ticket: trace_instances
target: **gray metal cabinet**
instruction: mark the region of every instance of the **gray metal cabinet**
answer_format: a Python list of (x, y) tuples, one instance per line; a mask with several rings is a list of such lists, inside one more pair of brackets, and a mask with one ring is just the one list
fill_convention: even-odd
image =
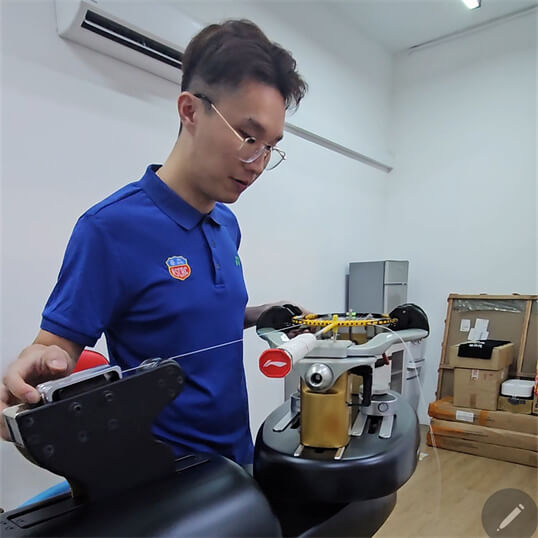
[(358, 312), (388, 313), (398, 306), (407, 302), (408, 269), (409, 261), (384, 260), (386, 261), (354, 262), (349, 264), (348, 305), (348, 309)]

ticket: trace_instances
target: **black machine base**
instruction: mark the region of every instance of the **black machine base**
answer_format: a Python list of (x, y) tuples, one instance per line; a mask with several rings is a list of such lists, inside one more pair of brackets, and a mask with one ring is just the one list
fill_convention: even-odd
[(272, 508), (281, 521), (283, 536), (304, 538), (309, 537), (323, 538), (352, 537), (371, 537), (376, 533), (390, 515), (396, 503), (397, 494), (393, 493), (384, 497), (363, 501), (357, 501), (349, 503), (303, 503), (299, 501), (291, 503), (273, 499)]
[(89, 502), (65, 494), (2, 514), (0, 518), (0, 536), (64, 537), (71, 536), (99, 537), (104, 536), (200, 537), (217, 536), (228, 537), (281, 536), (281, 529), (264, 496), (246, 471), (236, 464), (221, 456), (187, 456), (177, 461), (178, 470), (168, 478), (158, 480), (123, 492), (111, 498)]
[[(254, 475), (270, 502), (282, 525), (284, 535), (327, 536), (371, 536), (381, 525), (390, 514), (395, 503), (396, 492), (411, 476), (416, 468), (420, 436), (416, 413), (407, 402), (395, 393), (390, 392), (397, 399), (396, 414), (391, 437), (387, 439), (378, 437), (382, 417), (369, 417), (363, 435), (359, 437), (352, 437), (344, 452), (335, 459), (336, 449), (304, 448), (298, 457), (294, 455), (300, 442), (299, 416), (282, 431), (274, 431), (274, 427), (290, 409), (289, 400), (273, 412), (264, 423), (258, 434), (254, 463)], [(355, 406), (352, 418), (353, 424), (359, 408)]]
[[(290, 410), (290, 400), (278, 408), (267, 419), (258, 433), (254, 462), (254, 480), (242, 467), (220, 456), (190, 455), (176, 460), (170, 448), (152, 437), (150, 426), (158, 411), (181, 391), (183, 376), (178, 364), (165, 360), (153, 367), (109, 384), (89, 389), (48, 404), (22, 409), (13, 417), (22, 450), (37, 464), (68, 479), (75, 495), (66, 494), (0, 514), (0, 536), (64, 537), (71, 536), (233, 537), (252, 536), (372, 536), (394, 508), (397, 489), (407, 481), (416, 467), (419, 442), (418, 420), (413, 409), (396, 394), (396, 413), (391, 438), (379, 439), (380, 417), (369, 417), (362, 436), (352, 437), (347, 447), (335, 457), (335, 450), (306, 448), (294, 457), (300, 442), (299, 417), (283, 428), (274, 428)], [(151, 393), (150, 405), (138, 395)], [(358, 402), (354, 402), (352, 424), (358, 411)]]

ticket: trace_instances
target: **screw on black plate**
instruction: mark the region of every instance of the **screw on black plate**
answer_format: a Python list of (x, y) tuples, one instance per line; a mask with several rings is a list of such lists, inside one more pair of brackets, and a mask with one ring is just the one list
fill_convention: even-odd
[(87, 442), (88, 438), (88, 435), (86, 431), (83, 430), (78, 433), (78, 440), (82, 443), (83, 443)]
[(114, 397), (114, 395), (112, 391), (105, 391), (104, 393), (104, 397), (105, 401), (109, 403), (113, 401)]
[(157, 380), (157, 384), (159, 388), (164, 388), (166, 383), (164, 379), (165, 378), (160, 378)]
[(33, 426), (34, 425), (34, 421), (33, 417), (25, 417), (23, 422), (24, 426), (24, 427), (29, 428)]
[(76, 415), (80, 415), (82, 412), (82, 405), (78, 402), (74, 402), (70, 405), (69, 410)]
[(114, 418), (112, 418), (108, 420), (107, 425), (107, 429), (110, 431), (114, 431), (118, 429), (119, 427), (119, 420)]
[(51, 444), (47, 444), (49, 445), (45, 445), (42, 450), (44, 456), (48, 458), (52, 456), (54, 454), (55, 450), (53, 445)]

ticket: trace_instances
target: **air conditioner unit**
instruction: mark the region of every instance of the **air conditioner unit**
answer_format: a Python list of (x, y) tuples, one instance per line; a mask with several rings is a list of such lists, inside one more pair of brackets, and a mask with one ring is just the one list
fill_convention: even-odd
[(191, 19), (172, 5), (159, 2), (144, 1), (96, 0), (55, 0), (57, 31), (60, 36), (140, 68), (176, 83), (180, 82), (183, 53), (189, 41), (202, 27), (199, 23)]

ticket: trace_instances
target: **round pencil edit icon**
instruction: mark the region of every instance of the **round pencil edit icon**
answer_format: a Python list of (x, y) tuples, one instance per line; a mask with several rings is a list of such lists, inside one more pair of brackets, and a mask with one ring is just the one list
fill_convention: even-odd
[(537, 522), (538, 512), (536, 502), (526, 493), (517, 489), (504, 489), (498, 491), (489, 497), (482, 510), (482, 522), (484, 529), (489, 537), (498, 537), (531, 538), (537, 529), (538, 521)]

